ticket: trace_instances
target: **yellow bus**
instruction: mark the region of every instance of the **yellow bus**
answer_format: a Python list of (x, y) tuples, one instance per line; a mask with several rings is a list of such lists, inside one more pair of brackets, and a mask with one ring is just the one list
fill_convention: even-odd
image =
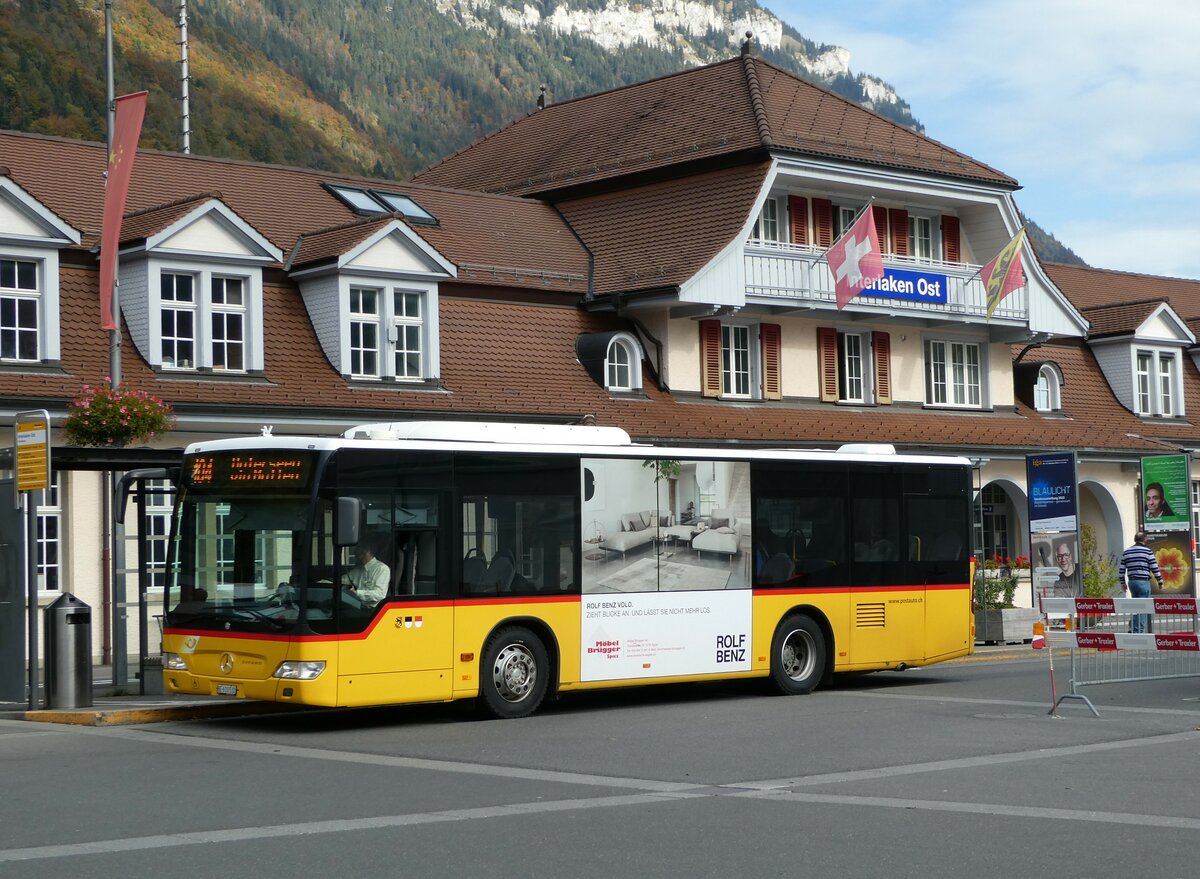
[(836, 451), (760, 450), (637, 444), (620, 428), (471, 422), (399, 422), (355, 427), (340, 438), (258, 437), (197, 443), (186, 449), (174, 513), (164, 613), (164, 674), (166, 691), (324, 706), (357, 706), (472, 699), (494, 717), (522, 717), (565, 692), (669, 682), (765, 678), (781, 693), (805, 694), (835, 673), (921, 666), (972, 653), (970, 463), (964, 458), (904, 455), (885, 445), (845, 446)]

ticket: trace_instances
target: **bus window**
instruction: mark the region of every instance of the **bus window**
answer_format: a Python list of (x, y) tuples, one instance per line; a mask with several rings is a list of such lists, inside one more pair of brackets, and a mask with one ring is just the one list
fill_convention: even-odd
[(907, 572), (900, 562), (906, 553), (906, 540), (901, 525), (901, 471), (893, 466), (852, 467), (849, 480), (850, 510), (850, 540), (854, 570), (852, 576), (857, 584), (894, 585), (906, 582)]
[(456, 480), (461, 487), (460, 585), (464, 595), (522, 595), (578, 591), (575, 546), (578, 470), (560, 459), (466, 456), (456, 465)]
[(846, 545), (847, 474), (844, 465), (813, 462), (753, 462), (751, 467), (754, 502), (752, 541), (755, 563), (755, 586), (841, 587), (848, 584)]

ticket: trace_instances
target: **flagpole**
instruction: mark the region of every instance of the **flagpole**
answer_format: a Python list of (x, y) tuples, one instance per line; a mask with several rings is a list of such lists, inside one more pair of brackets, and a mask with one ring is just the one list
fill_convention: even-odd
[[(115, 123), (115, 91), (112, 34), (112, 10), (113, 0), (105, 0), (105, 63), (107, 122), (106, 141), (107, 147), (106, 168), (111, 160), (113, 145), (113, 135)], [(111, 386), (115, 387), (121, 383), (121, 338), (119, 302), (119, 284), (114, 282), (111, 303), (111, 312), (117, 327), (110, 332), (109, 345), (109, 374)], [(114, 253), (114, 279), (116, 276), (116, 257)]]
[[(116, 687), (124, 687), (128, 680), (128, 657), (125, 609), (126, 595), (124, 571), (125, 563), (125, 536), (123, 526), (117, 524), (115, 515), (108, 520), (112, 523), (109, 535), (110, 547), (110, 619), (112, 683)], [(110, 168), (113, 152), (116, 109), (112, 36), (112, 0), (105, 0), (105, 54), (107, 121), (105, 168)], [(116, 326), (109, 334), (109, 381), (113, 388), (121, 383), (121, 323), (120, 319), (117, 254), (113, 252), (113, 287), (111, 295), (111, 313)], [(112, 498), (120, 478), (120, 472), (109, 471), (109, 497)]]

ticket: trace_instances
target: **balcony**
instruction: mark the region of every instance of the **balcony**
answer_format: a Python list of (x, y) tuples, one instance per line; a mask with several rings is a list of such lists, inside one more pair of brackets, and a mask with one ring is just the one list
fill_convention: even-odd
[[(887, 291), (865, 290), (847, 306), (857, 312), (872, 312), (930, 320), (972, 323), (985, 321), (987, 312), (985, 288), (978, 275), (981, 266), (905, 257), (887, 256), (885, 262)], [(824, 258), (824, 249), (778, 242), (752, 239), (745, 244), (744, 252), (747, 299), (757, 303), (798, 308), (836, 308), (833, 273)], [(1014, 291), (1000, 303), (990, 319), (993, 324), (1028, 325), (1028, 285)]]

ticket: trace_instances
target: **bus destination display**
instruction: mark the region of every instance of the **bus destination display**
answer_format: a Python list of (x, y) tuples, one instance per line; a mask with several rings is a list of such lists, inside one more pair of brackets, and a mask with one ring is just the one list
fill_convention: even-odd
[(308, 452), (224, 452), (211, 454), (197, 454), (188, 459), (186, 470), (187, 483), (193, 487), (266, 488), (306, 488), (310, 483), (315, 457)]

